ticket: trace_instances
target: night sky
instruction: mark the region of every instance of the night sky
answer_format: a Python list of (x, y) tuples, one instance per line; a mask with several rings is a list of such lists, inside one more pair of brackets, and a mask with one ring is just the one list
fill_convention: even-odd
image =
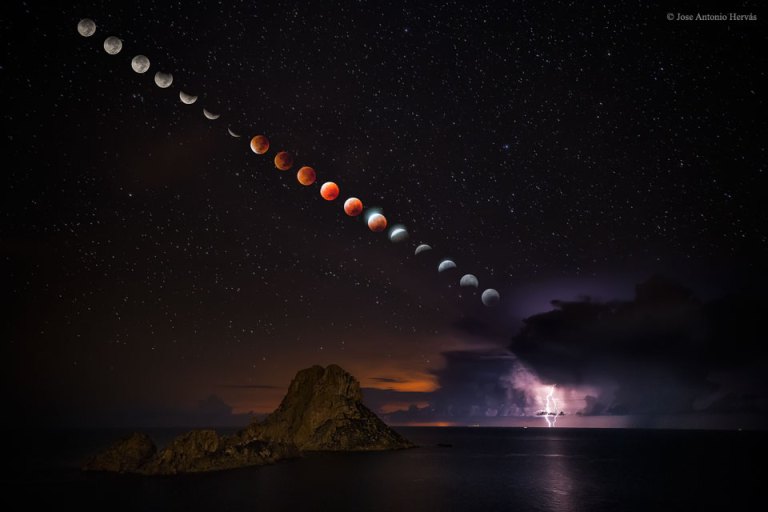
[[(542, 425), (543, 397), (553, 384), (562, 426), (766, 427), (768, 362), (759, 352), (764, 344), (768, 253), (766, 191), (765, 21), (757, 3), (716, 8), (533, 2), (386, 4), (382, 2), (138, 2), (72, 2), (54, 9), (33, 2), (3, 5), (0, 74), (4, 99), (2, 257), (4, 268), (3, 361), (7, 408), (15, 422), (78, 425), (244, 424), (246, 413), (265, 414), (276, 406), (297, 370), (315, 364), (339, 364), (360, 379), (369, 405), (394, 424)], [(343, 213), (342, 200), (353, 195), (409, 229), (410, 239), (398, 244)], [(668, 22), (668, 13), (757, 13), (757, 22)], [(272, 159), (278, 149), (293, 152), (297, 163), (290, 172), (276, 171)], [(328, 179), (339, 183), (342, 197), (330, 203), (319, 196), (319, 185)], [(303, 188), (294, 173), (303, 164), (316, 168), (319, 183)], [(268, 135), (272, 149), (260, 157), (247, 144), (256, 134)], [(135, 54), (148, 55), (152, 67), (144, 76), (130, 70)], [(108, 56), (101, 44), (111, 34), (124, 40), (121, 53)], [(94, 37), (80, 37), (76, 23), (87, 16), (98, 24)], [(488, 287), (500, 291), (500, 304), (485, 308), (478, 293)], [(152, 80), (156, 70), (173, 73), (173, 85), (161, 90)], [(457, 281), (465, 272), (477, 275), (481, 289), (461, 289)], [(200, 97), (193, 106), (179, 102), (179, 89)], [(437, 265), (448, 256), (459, 268), (438, 274)], [(429, 243), (434, 250), (414, 257), (418, 243)], [(202, 107), (222, 115), (217, 121), (203, 118)]]

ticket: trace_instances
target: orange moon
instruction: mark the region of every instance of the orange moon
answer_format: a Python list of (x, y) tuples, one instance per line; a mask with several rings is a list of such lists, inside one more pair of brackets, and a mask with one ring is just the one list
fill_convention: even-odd
[(376, 232), (380, 232), (386, 229), (387, 224), (387, 220), (383, 215), (379, 213), (375, 213), (369, 217), (368, 222), (368, 226), (371, 231)]
[(363, 209), (363, 204), (358, 198), (352, 197), (345, 201), (344, 206), (344, 210), (347, 215), (352, 217), (357, 216), (361, 214)]
[(339, 194), (339, 187), (333, 182), (327, 182), (322, 185), (320, 192), (321, 196), (327, 201), (331, 201), (337, 198)]
[(297, 179), (299, 183), (305, 186), (312, 185), (316, 180), (316, 174), (315, 170), (311, 167), (307, 166), (302, 166), (299, 170), (297, 174)]
[(285, 151), (281, 151), (275, 156), (274, 161), (276, 168), (282, 171), (286, 171), (290, 169), (293, 165), (293, 156), (289, 153)]
[(254, 153), (261, 155), (267, 152), (269, 148), (269, 141), (267, 137), (263, 135), (257, 135), (252, 138), (250, 143), (250, 147)]

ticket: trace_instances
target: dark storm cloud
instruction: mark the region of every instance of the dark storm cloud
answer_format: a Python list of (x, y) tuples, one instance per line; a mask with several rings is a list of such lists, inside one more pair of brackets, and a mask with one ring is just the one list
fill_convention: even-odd
[[(412, 405), (385, 415), (391, 423), (448, 421), (470, 423), (498, 422), (506, 417), (535, 415), (541, 405), (537, 397), (542, 383), (555, 383), (564, 389), (594, 388), (596, 396), (586, 395), (569, 413), (588, 416), (611, 415), (646, 415), (696, 413), (765, 413), (768, 409), (768, 370), (759, 357), (764, 337), (762, 315), (768, 305), (764, 297), (735, 296), (707, 302), (699, 300), (686, 288), (668, 279), (654, 277), (637, 286), (633, 300), (598, 302), (585, 297), (574, 301), (553, 301), (554, 310), (528, 317), (509, 349), (481, 349), (444, 352), (445, 366), (434, 371), (439, 388), (431, 393), (410, 393), (373, 389), (372, 402), (378, 406), (390, 402)], [(479, 338), (490, 331), (478, 322), (466, 321), (454, 324), (458, 331)]]
[[(535, 406), (531, 405), (525, 390), (521, 388), (516, 388), (513, 382), (514, 371), (517, 365), (515, 356), (503, 349), (479, 349), (450, 351), (441, 353), (445, 361), (443, 368), (431, 371), (436, 377), (439, 388), (433, 392), (425, 393), (394, 392), (378, 390), (375, 398), (384, 403), (388, 401), (413, 403), (409, 408), (393, 412), (385, 415), (389, 422), (398, 423), (445, 421), (458, 422), (483, 422), (490, 418), (501, 418), (511, 416), (521, 416), (535, 413)], [(419, 407), (414, 403), (427, 401), (429, 405)]]
[(401, 383), (405, 382), (403, 379), (387, 377), (371, 377), (371, 381), (372, 380), (383, 383)]
[(739, 409), (738, 403), (765, 410), (766, 390), (764, 375), (765, 364), (757, 357), (763, 345), (765, 324), (762, 318), (767, 304), (764, 297), (730, 297), (706, 303), (696, 299), (688, 289), (668, 279), (654, 277), (636, 287), (635, 299), (627, 301), (595, 302), (588, 299), (569, 302), (553, 301), (554, 310), (527, 318), (520, 332), (513, 339), (510, 349), (545, 380), (563, 385), (598, 385), (603, 391), (600, 396), (588, 398), (583, 414), (631, 414), (684, 413), (717, 407), (719, 411)]

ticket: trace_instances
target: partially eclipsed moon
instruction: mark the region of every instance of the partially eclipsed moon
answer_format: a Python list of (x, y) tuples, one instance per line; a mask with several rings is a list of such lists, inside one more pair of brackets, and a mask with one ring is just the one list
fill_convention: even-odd
[(237, 134), (231, 130), (232, 129), (228, 127), (227, 130), (230, 136), (237, 138), (239, 138), (242, 136), (238, 134)]
[(389, 234), (389, 240), (396, 243), (405, 241), (408, 237), (408, 233), (405, 227), (401, 225), (395, 225), (390, 229)]
[(204, 108), (203, 107), (203, 112), (205, 117), (210, 120), (215, 120), (219, 118), (220, 116), (219, 114), (215, 114), (211, 112)]
[(190, 105), (196, 102), (197, 100), (197, 96), (195, 96), (188, 94), (183, 91), (179, 91), (179, 95), (181, 102), (185, 104)]
[(137, 55), (132, 58), (131, 65), (132, 69), (137, 73), (142, 74), (147, 72), (150, 67), (150, 61), (146, 56), (142, 55)]
[(426, 244), (420, 244), (416, 249), (414, 254), (417, 255), (430, 250), (432, 249), (430, 245)]
[(117, 55), (122, 49), (122, 41), (118, 38), (114, 36), (110, 36), (105, 39), (103, 46), (106, 52), (110, 55)]
[(481, 300), (485, 306), (493, 306), (497, 304), (500, 300), (500, 296), (497, 290), (488, 288), (484, 291), (481, 296)]
[(173, 81), (173, 77), (171, 73), (167, 73), (158, 71), (154, 76), (154, 80), (157, 86), (161, 88), (169, 88)]
[(84, 37), (90, 37), (95, 33), (96, 29), (96, 25), (93, 20), (88, 18), (84, 18), (79, 21), (77, 28), (79, 34)]
[(472, 287), (476, 288), (480, 285), (477, 277), (471, 274), (466, 274), (461, 278), (460, 283), (460, 287)]
[(443, 272), (447, 270), (456, 268), (456, 263), (449, 259), (444, 259), (446, 260), (441, 261), (438, 267), (438, 272)]

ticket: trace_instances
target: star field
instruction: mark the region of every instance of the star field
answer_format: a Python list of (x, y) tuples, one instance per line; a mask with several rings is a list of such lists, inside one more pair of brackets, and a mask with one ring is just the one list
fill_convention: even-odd
[[(268, 410), (275, 400), (219, 387), (231, 384), (284, 386), (296, 369), (315, 363), (339, 362), (363, 380), (389, 374), (432, 387), (441, 352), (467, 343), (453, 326), (471, 317), (492, 326), (487, 343), (507, 342), (519, 326), (526, 300), (514, 291), (543, 282), (612, 282), (620, 290), (655, 272), (674, 275), (709, 294), (764, 282), (766, 254), (764, 74), (766, 58), (754, 49), (765, 43), (764, 23), (681, 24), (666, 21), (664, 9), (633, 5), (464, 4), (451, 2), (404, 7), (371, 2), (307, 5), (297, 2), (141, 2), (126, 4), (74, 2), (54, 12), (31, 3), (15, 3), (2, 18), (5, 48), (1, 71), (6, 99), (2, 257), (7, 268), (5, 336), (19, 411), (44, 405), (69, 419), (190, 402), (216, 391), (239, 411)], [(391, 224), (405, 223), (411, 239), (398, 245), (343, 214), (341, 203), (351, 195), (383, 210)], [(503, 301), (494, 309), (483, 308), (477, 293), (458, 288), (463, 273), (477, 274), (481, 288), (498, 288)], [(273, 144), (268, 156), (255, 156), (247, 147), (251, 136), (264, 133)], [(296, 155), (293, 172), (275, 171), (271, 158), (281, 149)], [(341, 198), (329, 204), (319, 197), (319, 184), (328, 179), (340, 184)], [(319, 172), (316, 186), (300, 187), (294, 170), (309, 164)], [(96, 20), (95, 36), (82, 39), (74, 28), (82, 16)], [(100, 45), (109, 34), (124, 39), (121, 54), (108, 56)], [(144, 76), (131, 71), (130, 58), (147, 54), (153, 66)], [(173, 87), (159, 90), (151, 79), (158, 69), (174, 73)], [(435, 270), (441, 257), (454, 258), (459, 268), (448, 277)], [(179, 103), (178, 89), (201, 97), (193, 106)], [(416, 259), (412, 250), (422, 241), (435, 249)], [(203, 118), (201, 107), (223, 115), (215, 122)], [(244, 138), (227, 136), (227, 126)]]

